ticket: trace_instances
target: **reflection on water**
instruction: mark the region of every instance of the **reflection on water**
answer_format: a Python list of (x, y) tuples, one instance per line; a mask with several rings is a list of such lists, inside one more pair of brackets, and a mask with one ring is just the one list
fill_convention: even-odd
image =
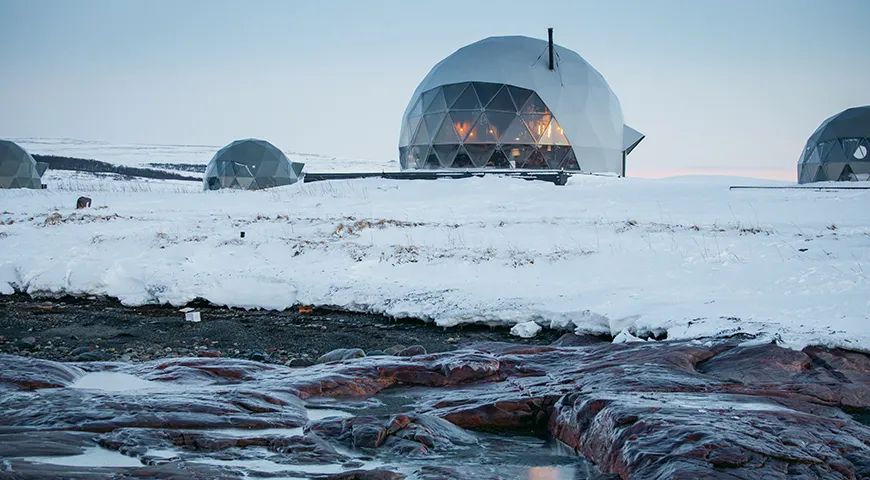
[(576, 468), (572, 467), (531, 467), (528, 471), (527, 480), (575, 480)]

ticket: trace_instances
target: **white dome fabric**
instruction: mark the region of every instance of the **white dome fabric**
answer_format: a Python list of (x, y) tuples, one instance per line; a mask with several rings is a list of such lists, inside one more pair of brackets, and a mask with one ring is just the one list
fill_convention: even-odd
[(403, 127), (407, 121), (412, 108), (423, 93), (440, 86), (465, 82), (484, 82), (514, 86), (535, 91), (557, 120), (574, 150), (580, 170), (588, 172), (607, 172), (622, 173), (624, 123), (620, 103), (601, 74), (576, 53), (558, 45), (554, 46), (556, 61), (554, 71), (548, 68), (548, 41), (519, 36), (501, 37), (490, 37), (462, 48), (435, 65), (416, 89), (403, 115)]

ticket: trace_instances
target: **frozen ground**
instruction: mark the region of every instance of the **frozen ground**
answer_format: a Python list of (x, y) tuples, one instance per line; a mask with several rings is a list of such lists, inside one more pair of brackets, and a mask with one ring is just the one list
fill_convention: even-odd
[[(214, 154), (223, 146), (193, 145), (156, 145), (118, 144), (106, 142), (77, 140), (72, 139), (34, 138), (11, 138), (32, 154), (53, 155), (97, 160), (118, 165), (141, 167), (151, 163), (164, 163), (207, 164)], [(306, 163), (306, 171), (315, 172), (323, 172), (393, 171), (398, 169), (395, 159), (380, 160), (354, 159), (309, 153), (286, 151), (283, 152), (293, 161)]]
[[(110, 295), (129, 305), (163, 302), (180, 305), (198, 297), (233, 307), (281, 309), (299, 303), (428, 319), (445, 326), (469, 322), (512, 325), (533, 321), (543, 326), (611, 334), (626, 342), (666, 333), (669, 338), (690, 338), (748, 332), (797, 348), (807, 344), (826, 344), (870, 351), (870, 227), (865, 220), (870, 191), (756, 190), (728, 191), (731, 183), (753, 183), (747, 179), (700, 177), (657, 180), (573, 177), (567, 186), (502, 178), (426, 181), (367, 180), (305, 184), (258, 192), (205, 192), (190, 182), (136, 181), (53, 172), (44, 191), (0, 191), (0, 292), (25, 291), (35, 294)], [(75, 199), (83, 193), (93, 199), (93, 209), (74, 211)], [(519, 335), (535, 330), (528, 323), (517, 329)]]

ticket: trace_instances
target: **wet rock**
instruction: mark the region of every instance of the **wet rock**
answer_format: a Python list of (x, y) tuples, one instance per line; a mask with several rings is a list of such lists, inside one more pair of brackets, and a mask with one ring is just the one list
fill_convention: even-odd
[(107, 361), (111, 358), (110, 355), (102, 351), (95, 350), (93, 351), (87, 351), (77, 355), (74, 357), (74, 361), (79, 362), (96, 362)]
[(415, 345), (406, 348), (394, 354), (397, 356), (404, 357), (410, 357), (420, 355), (426, 355), (427, 353), (426, 349), (420, 345)]
[(267, 354), (260, 352), (252, 352), (248, 357), (248, 359), (252, 361), (266, 363), (270, 361), (270, 356)]
[(215, 350), (201, 350), (197, 352), (197, 357), (204, 358), (217, 358), (221, 357), (221, 353), (219, 351)]
[(315, 364), (310, 360), (302, 358), (293, 358), (287, 362), (287, 366), (295, 368), (307, 367)]
[(10, 355), (0, 354), (0, 391), (7, 390), (25, 390), (29, 391), (39, 389), (65, 387), (84, 374), (83, 370), (62, 363)]
[(37, 341), (35, 337), (24, 337), (15, 342), (16, 347), (22, 350), (26, 350), (30, 351), (36, 349), (37, 345)]
[(401, 480), (406, 478), (406, 475), (396, 472), (380, 469), (374, 470), (353, 470), (346, 472), (316, 478), (322, 478), (328, 480)]
[(395, 355), (400, 352), (406, 348), (404, 345), (395, 345), (393, 346), (388, 348), (383, 351), (388, 355)]
[(357, 348), (351, 349), (335, 349), (319, 357), (316, 362), (319, 364), (338, 361), (348, 360), (358, 358), (362, 358), (366, 356), (365, 352), (361, 349)]
[(586, 346), (604, 343), (611, 343), (606, 339), (598, 336), (588, 335), (581, 335), (573, 333), (566, 333), (550, 345), (560, 347), (575, 347)]
[(368, 352), (366, 352), (366, 356), (372, 357), (379, 356), (387, 356), (388, 354), (382, 350), (372, 350)]
[(74, 349), (70, 351), (69, 355), (73, 357), (75, 357), (83, 353), (90, 352), (92, 349), (86, 346), (82, 346)]

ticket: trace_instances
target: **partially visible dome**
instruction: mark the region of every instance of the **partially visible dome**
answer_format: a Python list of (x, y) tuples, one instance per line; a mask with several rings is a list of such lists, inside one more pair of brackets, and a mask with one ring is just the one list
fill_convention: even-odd
[(23, 188), (42, 189), (41, 177), (46, 168), (46, 164), (38, 164), (28, 152), (14, 142), (6, 140), (0, 140), (0, 188)]
[(292, 163), (282, 151), (267, 141), (254, 139), (245, 139), (235, 141), (220, 149), (209, 162), (204, 175), (204, 190), (214, 190), (228, 188), (254, 190), (292, 184), (300, 179), (303, 163)]
[(402, 168), (447, 168), (480, 167), (525, 168), (566, 168), (594, 172), (622, 172), (624, 152), (633, 148), (644, 136), (631, 129), (631, 145), (624, 145), (624, 125), (620, 103), (601, 74), (576, 53), (558, 45), (554, 46), (555, 68), (550, 71), (548, 63), (548, 42), (523, 36), (489, 37), (458, 50), (433, 67), (414, 92), (403, 116), (399, 145)]
[(798, 164), (798, 183), (808, 183), (822, 181), (839, 181), (870, 180), (870, 106), (861, 106), (847, 109), (825, 120), (809, 138)]

